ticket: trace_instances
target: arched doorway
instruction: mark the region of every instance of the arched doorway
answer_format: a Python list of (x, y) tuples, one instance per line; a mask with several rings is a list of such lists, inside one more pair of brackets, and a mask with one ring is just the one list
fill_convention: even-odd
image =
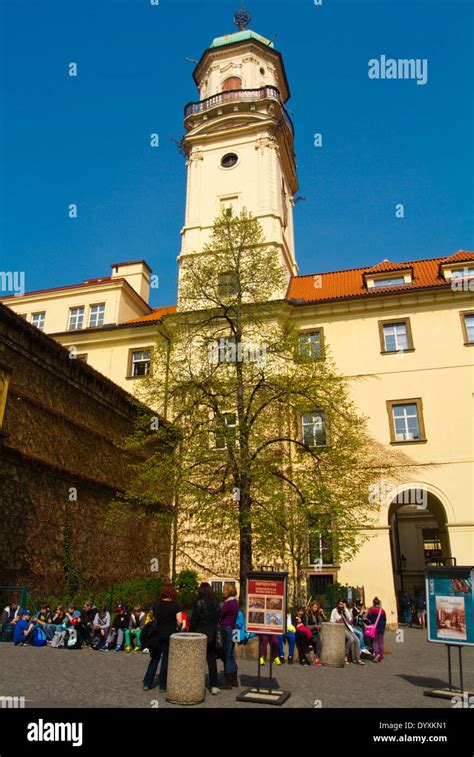
[(447, 565), (456, 564), (451, 551), (445, 508), (437, 496), (421, 486), (417, 488), (407, 488), (399, 492), (390, 504), (389, 511), (390, 540), (394, 581), (398, 607), (400, 610), (400, 598), (406, 591), (414, 597), (419, 588), (424, 591), (425, 568), (429, 565)]

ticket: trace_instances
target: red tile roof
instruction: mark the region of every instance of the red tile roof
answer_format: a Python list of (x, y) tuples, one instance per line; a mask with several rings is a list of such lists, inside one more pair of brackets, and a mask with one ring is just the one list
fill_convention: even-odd
[(170, 313), (175, 313), (177, 309), (175, 305), (165, 306), (153, 309), (153, 313), (130, 320), (125, 322), (125, 324), (134, 324), (151, 322), (155, 322), (159, 320), (163, 315)]
[(406, 270), (407, 268), (411, 268), (410, 264), (405, 265), (398, 262), (393, 262), (386, 259), (381, 262), (371, 267), (366, 269), (365, 273), (376, 273), (388, 271)]
[[(469, 262), (474, 260), (474, 252), (461, 250), (453, 255), (446, 257), (404, 262), (395, 262), (385, 261), (375, 266), (324, 273), (293, 277), (290, 282), (287, 295), (288, 300), (297, 301), (292, 304), (301, 304), (334, 300), (340, 300), (359, 297), (378, 296), (382, 294), (404, 292), (433, 288), (434, 287), (445, 288), (451, 285), (440, 275), (440, 265), (451, 262)], [(381, 287), (374, 289), (367, 289), (364, 282), (364, 274), (386, 271), (405, 270), (410, 267), (413, 271), (412, 282), (401, 286)]]

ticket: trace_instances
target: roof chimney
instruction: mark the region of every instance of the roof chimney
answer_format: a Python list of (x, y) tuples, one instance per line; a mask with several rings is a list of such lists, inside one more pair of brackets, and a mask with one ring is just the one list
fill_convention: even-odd
[(144, 260), (135, 260), (112, 264), (112, 278), (125, 278), (130, 285), (148, 305), (149, 302), (150, 288), (150, 275), (153, 271)]

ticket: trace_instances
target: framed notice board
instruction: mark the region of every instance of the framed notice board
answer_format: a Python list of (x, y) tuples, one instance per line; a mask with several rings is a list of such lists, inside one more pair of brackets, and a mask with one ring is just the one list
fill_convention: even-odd
[(474, 597), (473, 590), (474, 568), (470, 566), (455, 566), (451, 567), (427, 567), (425, 573), (428, 641), (456, 645), (474, 645)]
[(287, 573), (259, 571), (261, 572), (248, 572), (247, 577), (246, 623), (246, 632), (261, 634), (282, 634), (286, 632), (287, 607)]

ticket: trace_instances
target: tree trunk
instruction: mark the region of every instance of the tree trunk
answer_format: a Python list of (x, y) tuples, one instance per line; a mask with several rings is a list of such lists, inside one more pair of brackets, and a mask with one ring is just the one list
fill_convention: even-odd
[(245, 605), (246, 599), (246, 581), (248, 572), (252, 570), (252, 529), (250, 515), (251, 503), (249, 493), (241, 489), (240, 497), (239, 516), (240, 547), (239, 566), (240, 598), (241, 602)]

